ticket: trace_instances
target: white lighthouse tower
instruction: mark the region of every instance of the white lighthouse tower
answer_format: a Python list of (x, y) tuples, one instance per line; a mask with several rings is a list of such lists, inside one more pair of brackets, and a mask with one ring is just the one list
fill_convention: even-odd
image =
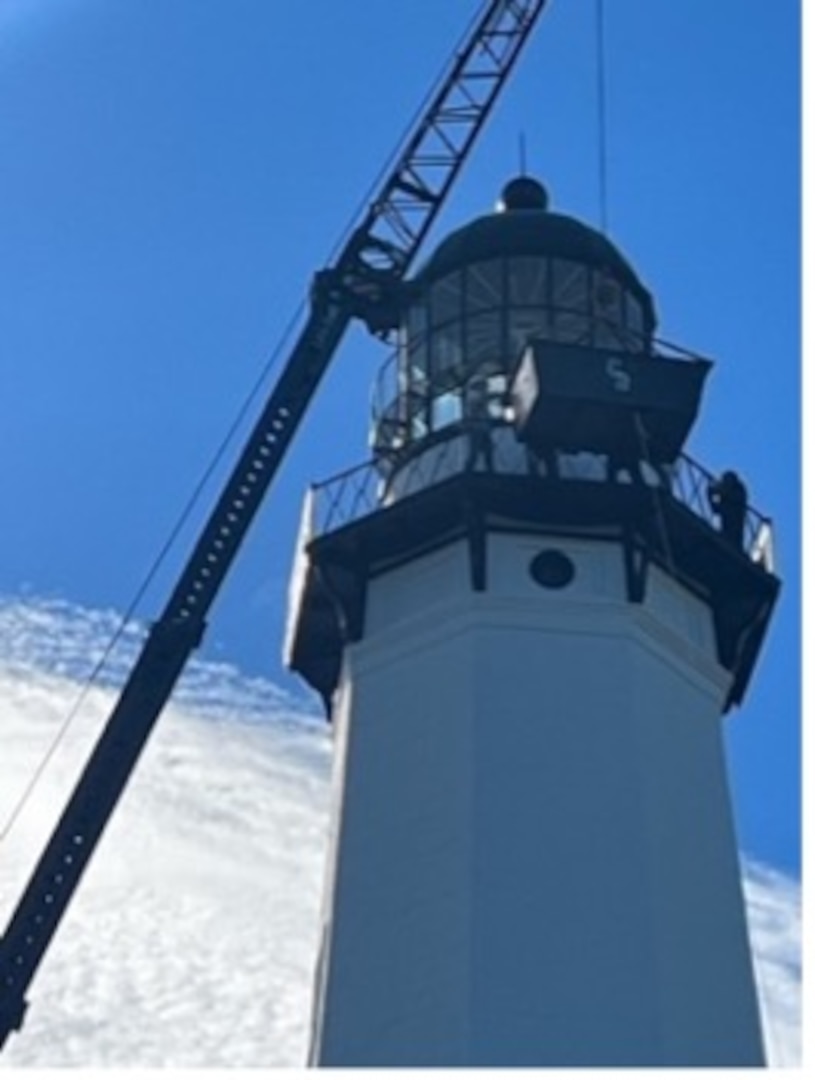
[(524, 176), (507, 184), (498, 210), (449, 235), (401, 295), (399, 350), (378, 383), (373, 462), (316, 487), (309, 497), (292, 591), (288, 660), (325, 697), (336, 738), (332, 834), (314, 1008), (312, 1059), (320, 1065), (441, 1066), (714, 1066), (763, 1064), (762, 1041), (722, 742), (722, 715), (743, 697), (777, 594), (766, 521), (746, 506), (744, 487), (732, 472), (719, 482), (683, 453), (710, 362), (656, 344), (653, 299), (610, 241), (572, 217), (551, 212), (544, 187)]

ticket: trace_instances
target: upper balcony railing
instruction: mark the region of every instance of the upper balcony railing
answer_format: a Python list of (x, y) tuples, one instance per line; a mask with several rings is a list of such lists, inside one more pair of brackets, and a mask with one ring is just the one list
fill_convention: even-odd
[[(463, 447), (467, 438), (463, 425), (455, 425), (441, 437), (428, 441), (433, 452), (425, 452), (408, 459), (387, 479), (374, 459), (311, 487), (304, 525), (304, 538), (313, 538), (341, 528), (385, 508), (398, 499), (441, 482), (463, 471)], [(711, 504), (710, 491), (717, 478), (687, 454), (681, 454), (673, 465), (656, 469), (644, 462), (640, 465), (642, 481), (653, 488), (669, 491), (671, 497), (711, 527), (718, 530), (721, 521)], [(747, 507), (742, 545), (749, 558), (771, 574), (775, 572), (772, 520), (752, 507)], [(506, 424), (498, 424), (495, 429), (510, 438), (495, 438), (490, 472), (502, 475), (537, 475), (533, 461), (523, 450)], [(560, 479), (589, 483), (606, 482), (601, 459), (596, 455), (585, 455), (590, 468), (576, 466), (576, 461), (584, 455), (561, 455)], [(632, 483), (630, 478), (617, 478), (613, 483)]]

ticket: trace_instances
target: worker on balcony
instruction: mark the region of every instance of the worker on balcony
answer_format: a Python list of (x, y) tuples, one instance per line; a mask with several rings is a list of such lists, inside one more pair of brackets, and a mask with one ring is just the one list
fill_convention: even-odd
[(735, 471), (729, 470), (723, 473), (720, 479), (711, 482), (708, 489), (708, 498), (711, 509), (718, 516), (722, 535), (737, 548), (743, 549), (748, 500), (747, 489)]

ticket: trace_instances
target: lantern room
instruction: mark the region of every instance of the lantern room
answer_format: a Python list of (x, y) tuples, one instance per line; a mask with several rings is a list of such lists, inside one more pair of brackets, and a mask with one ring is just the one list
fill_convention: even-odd
[(520, 176), (505, 185), (495, 212), (481, 217), (448, 236), (407, 287), (402, 298), (398, 353), (381, 374), (375, 397), (372, 445), (384, 464), (409, 456), (427, 440), (464, 420), (472, 410), (472, 397), (495, 422), (506, 421), (510, 378), (525, 347), (533, 341), (648, 356), (651, 351), (656, 321), (653, 300), (627, 261), (604, 236), (574, 218), (550, 211), (546, 188), (531, 176)]

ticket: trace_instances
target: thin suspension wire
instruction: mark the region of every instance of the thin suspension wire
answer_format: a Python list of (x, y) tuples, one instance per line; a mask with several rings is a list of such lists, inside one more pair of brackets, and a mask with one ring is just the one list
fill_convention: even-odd
[[(244, 419), (252, 403), (272, 371), (304, 310), (305, 302), (301, 302), (277, 345), (245, 399), (222, 441), (192, 492), (170, 533), (117, 625), (100, 658), (82, 685), (77, 698), (63, 720), (51, 743), (0, 831), (0, 844), (5, 840), (30, 799), (49, 763), (75, 719), (90, 690), (96, 683), (113, 650), (192, 513), (211, 477)], [(352, 233), (354, 225), (366, 210), (371, 199), (393, 167), (407, 136), (428, 106), (446, 74), (446, 64), (419, 104), (383, 165), (349, 218), (329, 254), (327, 264), (333, 263)], [(461, 36), (456, 52), (461, 51), (486, 7), (486, 0)]]
[(596, 93), (597, 115), (596, 121), (598, 146), (598, 185), (601, 231), (607, 235), (609, 228), (608, 198), (607, 129), (606, 51), (605, 42), (605, 21), (604, 0), (596, 0), (595, 6), (596, 76)]
[[(77, 698), (62, 722), (51, 744), (0, 831), (0, 844), (5, 840), (36, 788), (47, 766), (77, 715), (88, 693), (96, 681), (129, 622), (192, 513), (211, 477), (244, 420), (252, 403), (274, 368), (303, 313), (306, 304), (302, 301), (292, 316), (284, 332), (206, 468), (160, 550), (114, 631), (99, 660), (81, 687)], [(349, 217), (348, 222), (331, 251), (327, 263), (332, 264), (352, 233), (354, 226), (397, 159), (405, 140), (443, 81), (447, 71), (446, 63), (405, 127), (404, 131), (357, 207)], [(489, 0), (485, 0), (462, 34), (455, 53), (460, 53), (486, 9)]]
[(90, 689), (94, 685), (133, 613), (135, 607), (149, 583), (150, 575), (148, 575), (127, 610), (122, 616), (113, 634), (104, 649), (102, 655), (82, 685), (73, 704), (62, 721), (55, 735), (46, 751), (10, 812), (0, 831), (0, 845), (6, 840), (36, 789), (47, 767), (76, 717)]
[(211, 478), (245, 419), (253, 402), (270, 375), (303, 313), (306, 301), (301, 301), (285, 329), (276, 347), (272, 352), (198, 481), (145, 576), (118, 622), (99, 659), (80, 687), (77, 697), (65, 716), (46, 751), (0, 829), (0, 845), (5, 841), (31, 798), (51, 760), (70, 729), (91, 689), (97, 682), (101, 673), (144, 597), (192, 514)]
[[(48, 765), (76, 718), (88, 694), (97, 681), (112, 652), (192, 513), (211, 477), (244, 419), (252, 403), (273, 369), (303, 312), (305, 305), (303, 300), (292, 316), (280, 340), (245, 399), (233, 421), (193, 490), (168, 536), (114, 630), (100, 658), (81, 686), (76, 699), (62, 721), (52, 741), (0, 830), (0, 845), (6, 840), (36, 789)], [(358, 205), (352, 213), (329, 254), (327, 263), (332, 264), (350, 236), (355, 223), (365, 211), (373, 195), (378, 189), (397, 158), (407, 134), (425, 109), (445, 74), (444, 69), (428, 91), (391, 152)], [(479, 11), (461, 38), (460, 50), (480, 15)]]

